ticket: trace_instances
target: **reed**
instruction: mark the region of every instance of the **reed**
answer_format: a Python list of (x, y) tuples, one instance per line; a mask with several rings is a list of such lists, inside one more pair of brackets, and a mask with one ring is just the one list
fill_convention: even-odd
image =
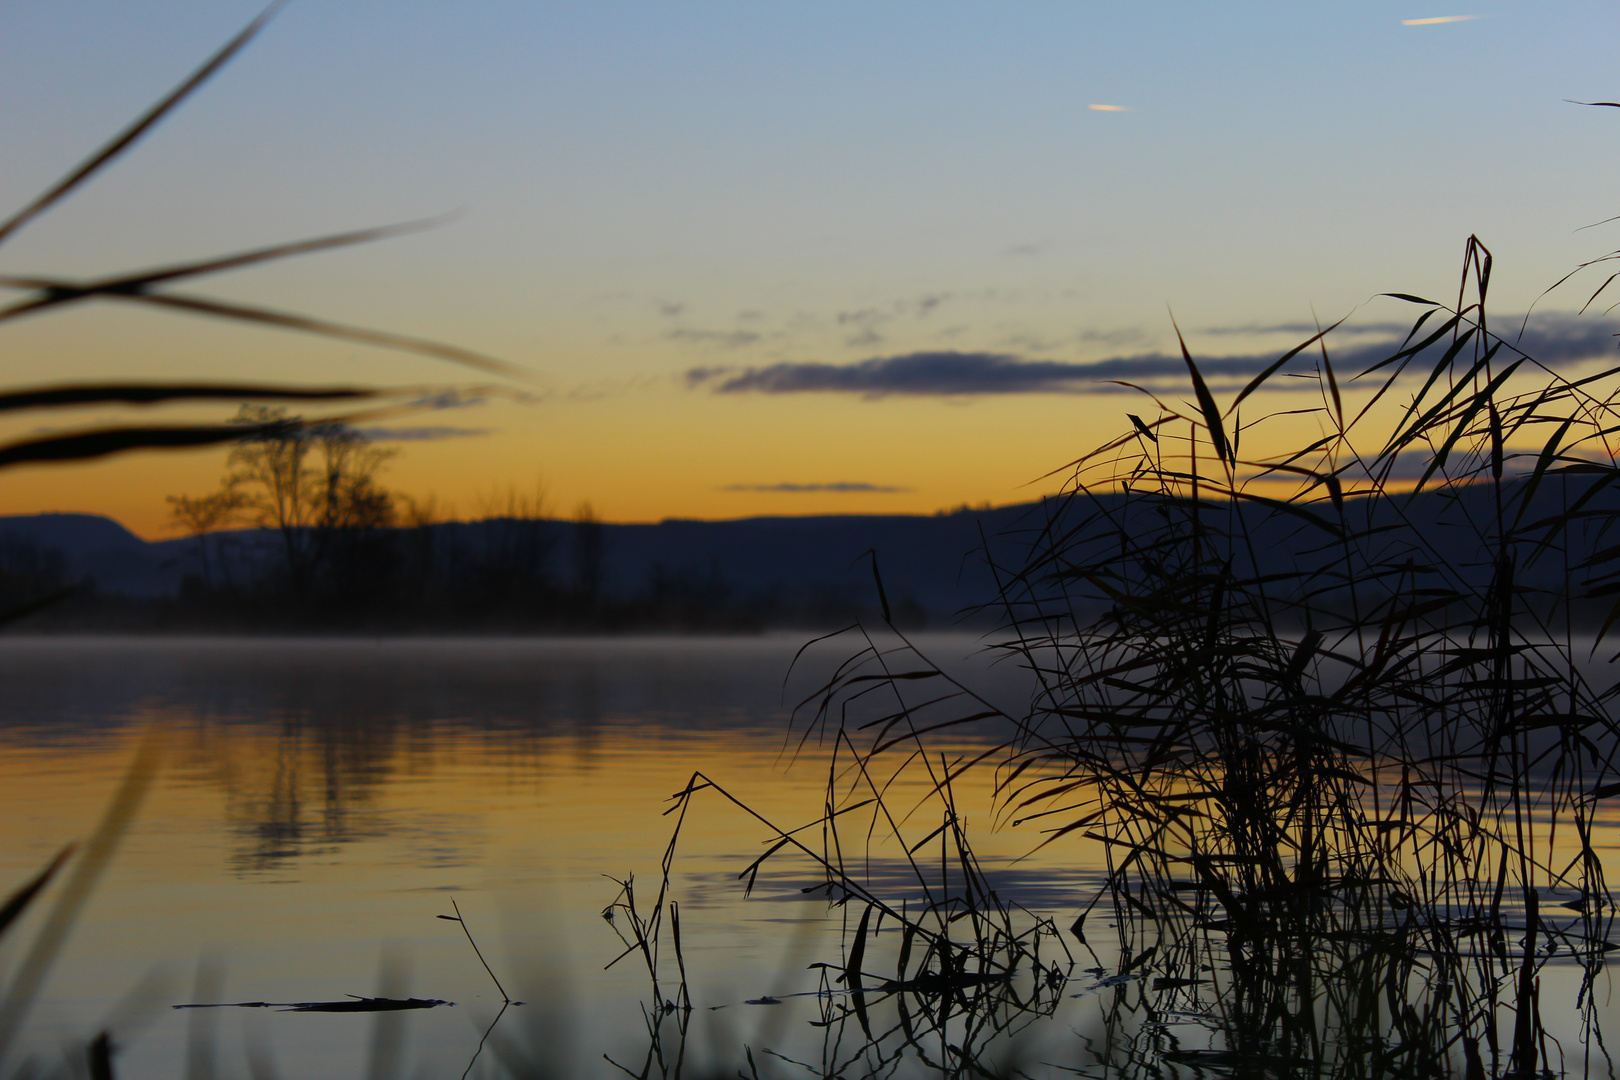
[[(1106, 1013), (1108, 1068), (1148, 1076), (1176, 1063), (1244, 1075), (1529, 1076), (1573, 1068), (1541, 1022), (1540, 975), (1555, 952), (1582, 973), (1575, 1001), (1587, 1054), (1600, 1047), (1592, 991), (1612, 937), (1612, 898), (1592, 836), (1605, 800), (1618, 795), (1616, 687), (1595, 658), (1618, 624), (1614, 433), (1618, 367), (1576, 378), (1535, 360), (1487, 322), (1491, 253), (1471, 237), (1455, 304), (1391, 293), (1419, 309), (1408, 336), (1385, 360), (1343, 378), (1332, 366), (1329, 328), (1307, 338), (1221, 404), (1183, 343), (1193, 401), (1181, 406), (1156, 396), (1128, 430), (1065, 467), (1066, 487), (1019, 536), (984, 545), (998, 578), (1003, 631), (989, 647), (1027, 670), (1036, 689), (1020, 708), (988, 703), (887, 625), (804, 704), (805, 728), (846, 747), (862, 777), (922, 771), (933, 803), (952, 818), (951, 780), (968, 769), (995, 770), (998, 814), (1039, 830), (1038, 846), (1091, 843), (1105, 851), (1106, 877), (1072, 930), (1083, 944), (1101, 903), (1120, 982)], [(1271, 379), (1310, 379), (1320, 434), (1301, 447), (1259, 459), (1240, 453), (1275, 416), (1245, 414)], [(1171, 1008), (1196, 1011), (1215, 1031), (1207, 1049), (1169, 1046), (1145, 1018)], [(941, 741), (977, 731), (987, 749), (945, 763)], [(829, 784), (828, 823), (843, 811)]]

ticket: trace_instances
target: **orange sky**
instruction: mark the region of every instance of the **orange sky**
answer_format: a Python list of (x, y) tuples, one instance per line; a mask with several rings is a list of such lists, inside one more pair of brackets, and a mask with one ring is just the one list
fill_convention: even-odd
[[(1614, 96), (1608, 52), (1620, 11), (1510, 3), (1491, 19), (1445, 22), (1376, 5), (1267, 12), (1198, 6), (933, 11), (856, 6), (738, 12), (725, 5), (450, 10), (410, 1), (389, 11), (294, 3), (179, 111), (68, 199), (4, 241), (0, 273), (84, 278), (459, 210), (431, 231), (178, 284), (174, 289), (457, 344), (521, 368), (491, 396), (488, 374), (409, 354), (107, 301), (4, 322), (0, 342), (9, 387), (86, 380), (230, 379), (458, 389), (465, 404), (377, 422), (432, 437), (400, 442), (385, 482), (465, 516), (508, 494), (544, 491), (549, 511), (565, 516), (587, 499), (606, 520), (913, 511), (1026, 500), (1056, 485), (1036, 478), (1106, 439), (1152, 403), (1096, 389), (1175, 355), (1177, 324), (1200, 359), (1275, 356), (1323, 321), (1354, 315), (1341, 350), (1397, 340), (1411, 308), (1371, 296), (1386, 289), (1453, 296), (1463, 240), (1477, 231), (1497, 255), (1493, 302), (1511, 316), (1612, 239), (1577, 228), (1610, 216), (1618, 150), (1608, 112), (1566, 103)], [(16, 105), (1, 122), (0, 216), (29, 202), (168, 90), (258, 12), (252, 2), (145, 11), (98, 0), (74, 8), (24, 3), (0, 10), (0, 96)], [(224, 465), (220, 449), (0, 474), (0, 513), (108, 513), (146, 537), (168, 533), (166, 495), (210, 490)], [(131, 414), (15, 418), (0, 429), (10, 439)], [(162, 414), (214, 423), (235, 412), (224, 405)], [(945, 368), (978, 363), (987, 381), (964, 389)], [(1180, 399), (1187, 389), (1161, 370), (1154, 385)], [(1576, 307), (1585, 294), (1542, 302), (1547, 311)], [(1481, 168), (1479, 147), (1514, 146)], [(1297, 394), (1255, 405), (1295, 408)]]

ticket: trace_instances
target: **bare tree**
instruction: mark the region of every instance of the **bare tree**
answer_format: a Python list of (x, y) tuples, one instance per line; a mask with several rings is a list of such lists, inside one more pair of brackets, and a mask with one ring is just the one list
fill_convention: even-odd
[(394, 497), (377, 483), (377, 474), (396, 451), (376, 447), (360, 432), (343, 423), (323, 423), (310, 428), (320, 460), (318, 464), (320, 488), (316, 498), (317, 527), (326, 530), (383, 528), (393, 526), (396, 517)]
[(363, 434), (343, 423), (304, 424), (287, 416), (284, 409), (244, 404), (235, 421), (254, 428), (254, 433), (237, 444), (229, 454), (227, 487), (241, 493), (240, 506), (258, 526), (279, 532), (290, 584), (297, 595), (306, 593), (338, 536), (345, 531), (377, 529), (394, 524), (394, 498), (377, 483), (377, 474), (394, 452), (373, 447)]

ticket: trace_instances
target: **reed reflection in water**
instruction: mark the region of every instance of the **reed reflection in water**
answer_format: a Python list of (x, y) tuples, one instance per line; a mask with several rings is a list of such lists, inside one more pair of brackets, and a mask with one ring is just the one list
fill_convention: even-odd
[[(42, 1060), (114, 1030), (118, 1076), (279, 1075), (459, 1075), (477, 1053), (474, 1075), (621, 1075), (602, 1054), (639, 1075), (800, 1075), (905, 1065), (901, 1072), (963, 1059), (942, 1049), (972, 1042), (992, 1067), (1038, 1074), (1242, 1075), (1219, 1049), (1244, 1001), (1227, 995), (1242, 975), (1218, 949), (1142, 959), (1140, 946), (1122, 956), (1104, 904), (1087, 917), (1088, 942), (1036, 936), (1042, 958), (1005, 983), (957, 978), (900, 933), (825, 887), (826, 869), (784, 850), (763, 864), (747, 899), (738, 876), (775, 840), (766, 827), (709, 791), (694, 792), (672, 869), (693, 1012), (665, 1013), (634, 962), (601, 970), (621, 946), (601, 915), (633, 873), (646, 916), (673, 821), (660, 815), (698, 771), (763, 817), (792, 828), (817, 819), (826, 798), (828, 746), (787, 740), (791, 703), (828, 675), (812, 661), (783, 689), (799, 637), (737, 640), (508, 641), (259, 641), (7, 640), (0, 643), (0, 676), (11, 691), (0, 724), (0, 881), (23, 882), (69, 840), (88, 836), (146, 729), (162, 735), (166, 766), (38, 998), (24, 1041)], [(1022, 860), (1043, 837), (1031, 828), (997, 828), (987, 777), (959, 778), (953, 798), (965, 823), (918, 856), (946, 902), (966, 889), (955, 844), (968, 844), (985, 886), (1010, 903), (1064, 931), (1099, 893), (1108, 862), (1095, 845), (1063, 842)], [(1555, 956), (1542, 971), (1543, 1018), (1573, 1069), (1589, 1057), (1606, 1076), (1606, 1056), (1569, 1024), (1582, 972)], [(169, 1005), (199, 1001), (328, 1002), (351, 995), (454, 1000), (451, 1006), (374, 1016), (261, 1009), (176, 1012)], [(939, 637), (922, 643), (989, 696), (1013, 706), (1030, 692), (1016, 668), (989, 666), (970, 637)], [(904, 859), (871, 859), (858, 868), (863, 888), (913, 913), (925, 899)], [(437, 919), (456, 901), (517, 1007), (508, 1010), (456, 925)], [(8, 944), (7, 970), (42, 913), (32, 911)], [(1595, 846), (1611, 859), (1617, 833), (1605, 814)], [(1600, 1014), (1608, 1013), (1608, 975), (1594, 984)], [(898, 968), (917, 973), (899, 988), (880, 974)], [(902, 811), (916, 800), (897, 786), (887, 802)], [(671, 992), (673, 954), (664, 954), (662, 997)]]

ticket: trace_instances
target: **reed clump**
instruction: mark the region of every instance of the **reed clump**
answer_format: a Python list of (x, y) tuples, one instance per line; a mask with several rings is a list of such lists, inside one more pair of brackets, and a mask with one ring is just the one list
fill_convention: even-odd
[[(1380, 362), (1344, 375), (1332, 367), (1329, 327), (1289, 350), (1222, 405), (1183, 344), (1193, 401), (1182, 406), (1151, 396), (1156, 413), (1065, 468), (1064, 492), (1042, 504), (1024, 532), (984, 545), (999, 582), (1003, 632), (989, 646), (1030, 673), (1033, 697), (1018, 708), (988, 702), (889, 626), (871, 636), (800, 709), (807, 726), (845, 754), (818, 825), (841, 858), (871, 859), (883, 843), (916, 850), (903, 825), (928, 817), (919, 803), (897, 811), (884, 794), (909, 775), (953, 827), (952, 780), (971, 770), (993, 770), (999, 818), (1040, 831), (1039, 845), (1097, 845), (1105, 873), (1070, 932), (1095, 957), (1101, 1033), (1088, 1047), (1091, 1069), (1156, 1076), (1175, 1066), (1245, 1076), (1535, 1076), (1586, 1072), (1603, 1052), (1593, 990), (1613, 949), (1612, 898), (1594, 836), (1619, 790), (1617, 687), (1603, 659), (1620, 616), (1615, 454), (1617, 368), (1575, 376), (1539, 362), (1487, 321), (1491, 253), (1471, 237), (1455, 304), (1391, 293), (1419, 310), (1404, 341)], [(1317, 435), (1284, 454), (1243, 457), (1271, 416), (1253, 414), (1270, 379), (1308, 380)], [(1551, 963), (1568, 989), (1561, 1030), (1581, 1043), (1566, 1047), (1543, 1018), (1542, 984)], [(1003, 902), (967, 891), (959, 918), (995, 918)], [(947, 1076), (984, 1066), (964, 1051), (940, 1063)], [(858, 811), (871, 827), (840, 839), (837, 824)], [(973, 751), (942, 756), (944, 739), (979, 739)]]
[[(1615, 389), (1620, 368), (1568, 376), (1493, 331), (1487, 315), (1491, 254), (1471, 237), (1455, 305), (1395, 294), (1418, 309), (1407, 337), (1381, 361), (1342, 377), (1331, 362), (1331, 326), (1287, 351), (1222, 405), (1183, 345), (1193, 402), (1180, 408), (1152, 396), (1157, 412), (1068, 466), (1063, 494), (1042, 503), (1020, 535), (986, 539), (1003, 627), (989, 648), (1028, 672), (1034, 692), (1017, 708), (991, 701), (926, 655), (892, 624), (849, 630), (861, 644), (798, 708), (800, 748), (815, 737), (830, 754), (822, 813), (794, 829), (767, 821), (700, 773), (674, 798), (681, 820), (700, 791), (728, 801), (766, 827), (765, 852), (739, 873), (751, 889), (766, 862), (791, 859), (844, 914), (844, 958), (816, 965), (823, 1059), (791, 1062), (818, 1075), (997, 1075), (1019, 1068), (1019, 1039), (1071, 995), (1097, 1004), (1081, 1053), (1055, 1063), (1088, 1076), (1534, 1077), (1608, 1070), (1594, 992), (1613, 949), (1612, 898), (1594, 836), (1619, 788), (1620, 719), (1603, 655), (1620, 617)], [(1067, 932), (1011, 903), (978, 865), (953, 791), (964, 774), (991, 772), (999, 821), (1040, 831), (1034, 846), (1084, 845), (1101, 856), (1102, 871)], [(1308, 382), (1320, 431), (1303, 446), (1260, 459), (1240, 453), (1275, 416), (1249, 414), (1272, 379)], [(620, 900), (656, 985), (659, 933), (676, 839), (672, 839), (653, 917), (636, 916), (627, 882)], [(668, 1014), (684, 1047), (686, 1007), (653, 1010), (653, 1045)], [(652, 1052), (637, 1077), (673, 1075)], [(1543, 982), (1550, 969), (1558, 1001), (1543, 1013)]]

